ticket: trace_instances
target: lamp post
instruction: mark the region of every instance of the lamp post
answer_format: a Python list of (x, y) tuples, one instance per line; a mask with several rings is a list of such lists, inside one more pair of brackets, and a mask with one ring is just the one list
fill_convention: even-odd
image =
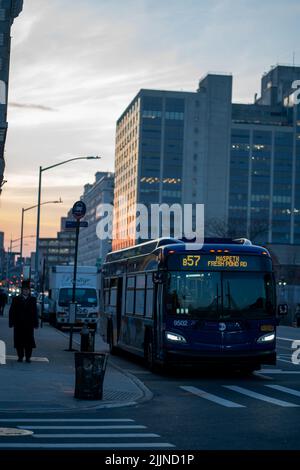
[(41, 197), (42, 177), (42, 173), (46, 171), (50, 170), (54, 168), (68, 163), (73, 161), (82, 160), (97, 160), (102, 157), (96, 156), (87, 156), (85, 157), (77, 157), (71, 158), (53, 165), (46, 167), (39, 167), (39, 181), (38, 192), (37, 215), (36, 239), (35, 262), (35, 284), (36, 290), (38, 290), (39, 278), (39, 244), (40, 222), (40, 217)]
[[(33, 206), (26, 208), (22, 208), (21, 224), (21, 228), (20, 247), (20, 255), (21, 265), (21, 269), (22, 271), (23, 260), (22, 262), (23, 252), (23, 243), (24, 219), (24, 213), (28, 211), (34, 209), (38, 207), (38, 205), (33, 205)], [(61, 199), (53, 201), (48, 201), (41, 204), (41, 205), (52, 204), (58, 204), (63, 202)]]

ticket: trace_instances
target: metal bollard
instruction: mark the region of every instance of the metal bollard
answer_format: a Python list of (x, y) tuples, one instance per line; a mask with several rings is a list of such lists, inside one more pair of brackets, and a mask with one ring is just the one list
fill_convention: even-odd
[(81, 334), (81, 338), (80, 351), (83, 352), (89, 352), (90, 344), (90, 332), (88, 326), (85, 324), (84, 324), (80, 334)]

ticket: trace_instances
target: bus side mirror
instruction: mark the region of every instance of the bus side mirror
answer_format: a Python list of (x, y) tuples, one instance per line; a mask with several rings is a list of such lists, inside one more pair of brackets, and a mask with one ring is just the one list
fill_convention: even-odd
[(286, 304), (279, 304), (278, 307), (278, 315), (282, 317), (283, 316), (289, 315), (288, 314), (288, 305)]

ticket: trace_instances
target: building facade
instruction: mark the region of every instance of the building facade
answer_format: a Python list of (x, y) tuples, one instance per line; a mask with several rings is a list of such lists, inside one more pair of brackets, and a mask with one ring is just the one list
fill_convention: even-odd
[[(232, 76), (209, 74), (200, 81), (198, 92), (177, 92), (146, 90), (141, 90), (128, 107), (117, 122), (116, 143), (113, 248), (115, 250), (135, 244), (135, 206), (141, 202), (147, 206), (153, 204), (187, 204), (204, 203), (207, 217), (223, 217), (228, 208), (227, 192), (229, 173), (229, 163)], [(226, 195), (220, 199), (220, 193)], [(160, 235), (161, 226), (157, 231)]]
[(8, 92), (9, 72), (11, 41), (11, 27), (15, 18), (19, 15), (23, 7), (23, 0), (0, 0), (0, 194), (3, 181), (3, 177), (5, 165), (4, 156), (4, 150), (8, 125), (7, 122), (7, 102)]
[(141, 90), (117, 121), (116, 140), (113, 249), (124, 248), (138, 242), (134, 232), (130, 233), (130, 222), (135, 222), (135, 209), (138, 203), (151, 204), (197, 203), (205, 205), (205, 230), (207, 235), (233, 236), (248, 237), (260, 242), (291, 244), (300, 243), (300, 109), (294, 100), (295, 92), (293, 82), (300, 79), (300, 67), (290, 66), (276, 66), (262, 77), (261, 96), (256, 95), (253, 104), (232, 104), (232, 76), (210, 74), (200, 80), (197, 92), (181, 92)]
[(262, 77), (261, 97), (255, 99), (255, 103), (250, 105), (232, 104), (232, 113), (229, 198), (228, 227), (238, 228), (257, 241), (280, 244), (300, 244), (300, 106), (294, 102), (294, 90), (292, 86), (293, 82), (300, 79), (300, 67), (286, 66), (278, 66), (273, 68)]
[(102, 217), (101, 214), (101, 207), (105, 204), (113, 205), (114, 179), (114, 174), (107, 172), (97, 172), (95, 176), (95, 183), (85, 185), (83, 194), (80, 199), (84, 201), (87, 207), (87, 211), (84, 220), (88, 222), (88, 227), (80, 229), (79, 239), (78, 260), (78, 264), (82, 266), (101, 266), (107, 253), (111, 250), (111, 239), (107, 238), (103, 240), (98, 237), (97, 232), (97, 226)]
[[(52, 266), (61, 265), (70, 265), (74, 264), (75, 248), (75, 238), (76, 236), (74, 228), (70, 230), (65, 228), (66, 217), (61, 217), (61, 228), (56, 238), (40, 238), (39, 243), (39, 271), (41, 278), (44, 271), (45, 287), (48, 288), (48, 276), (49, 270)], [(34, 269), (34, 263), (32, 261), (32, 269)], [(34, 255), (33, 253), (33, 261), (34, 261)]]

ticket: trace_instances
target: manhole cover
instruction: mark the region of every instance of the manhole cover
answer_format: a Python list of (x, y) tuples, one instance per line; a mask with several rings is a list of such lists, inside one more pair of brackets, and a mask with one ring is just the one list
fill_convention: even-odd
[(0, 428), (0, 437), (9, 437), (28, 436), (33, 434), (33, 432), (28, 430), (23, 429), (11, 428)]

